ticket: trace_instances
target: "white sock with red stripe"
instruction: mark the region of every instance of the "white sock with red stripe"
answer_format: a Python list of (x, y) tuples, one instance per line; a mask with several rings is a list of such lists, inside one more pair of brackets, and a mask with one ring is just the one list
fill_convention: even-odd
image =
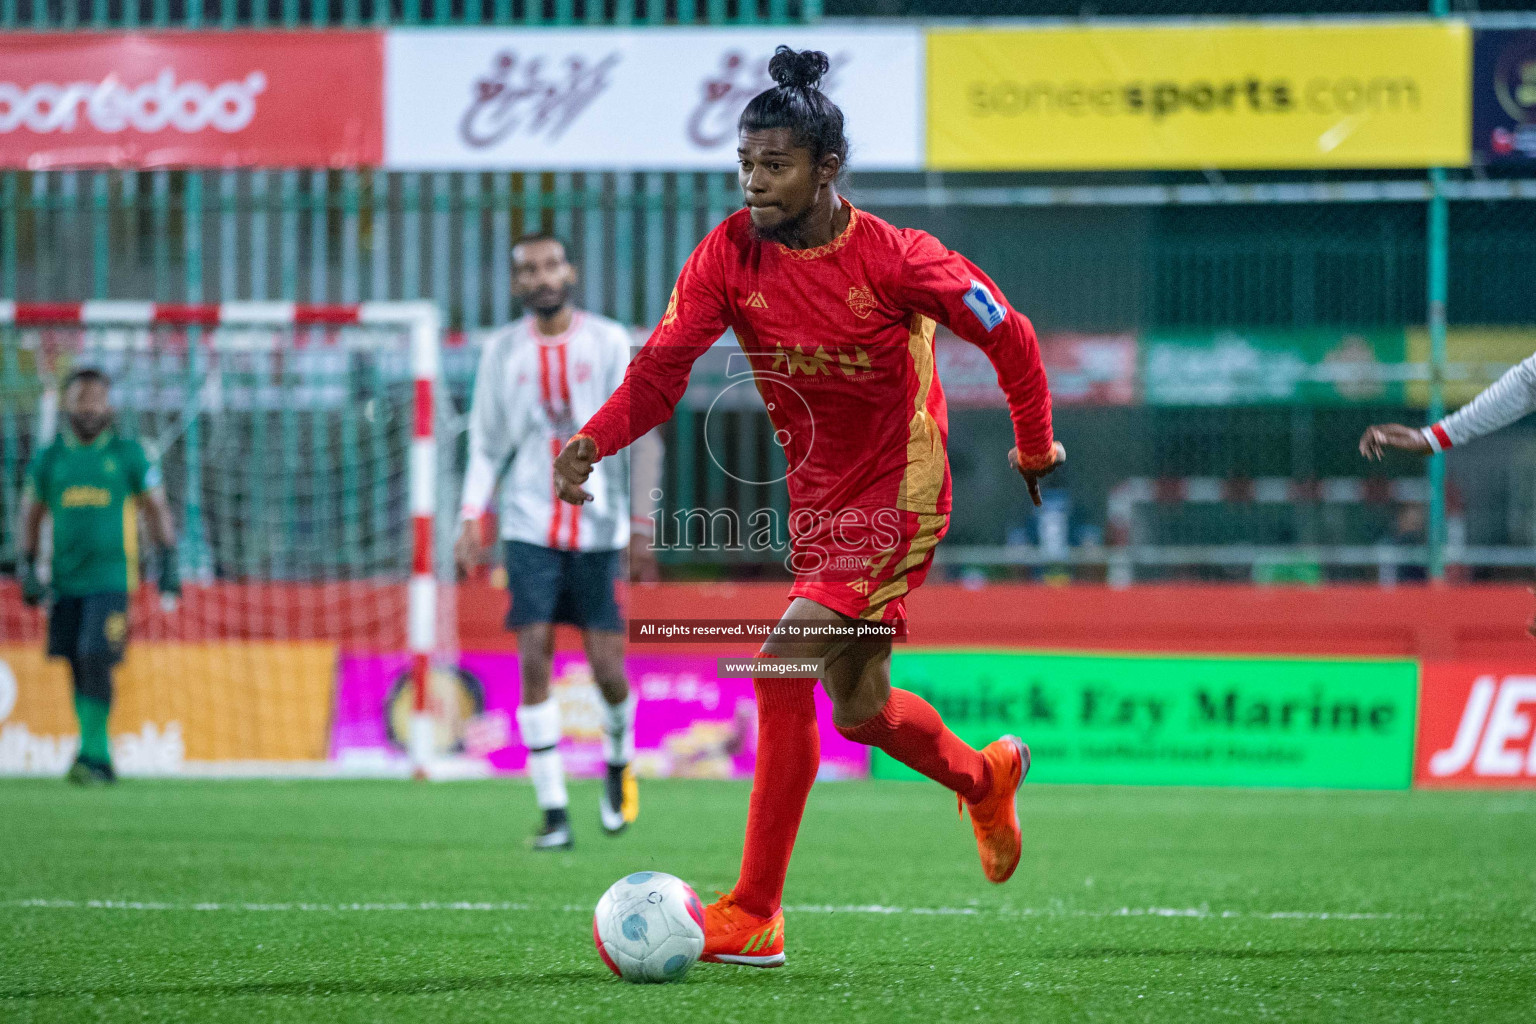
[(633, 760), (635, 747), (634, 726), (637, 703), (637, 698), (632, 689), (625, 700), (617, 704), (602, 703), (604, 758), (609, 766), (625, 766)]
[(562, 761), (558, 746), (561, 734), (560, 712), (557, 702), (551, 698), (539, 704), (518, 706), (517, 719), (522, 741), (529, 750), (528, 763), (529, 775), (534, 787), (538, 806), (544, 810), (567, 808), (568, 800)]

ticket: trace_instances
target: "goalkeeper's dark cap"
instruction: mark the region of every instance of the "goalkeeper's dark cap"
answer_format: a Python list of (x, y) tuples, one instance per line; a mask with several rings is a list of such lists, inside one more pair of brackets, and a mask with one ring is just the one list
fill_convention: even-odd
[(781, 44), (769, 62), (769, 74), (778, 85), (757, 95), (745, 107), (738, 122), (738, 132), (753, 132), (784, 128), (790, 130), (795, 146), (810, 149), (814, 163), (829, 155), (836, 155), (841, 163), (847, 163), (848, 147), (842, 110), (820, 89), (820, 82), (830, 69), (830, 60), (826, 53), (815, 50), (797, 51)]
[(102, 369), (92, 366), (86, 366), (73, 369), (66, 378), (63, 384), (63, 390), (67, 391), (71, 387), (78, 383), (93, 383), (110, 388), (112, 383), (110, 376)]

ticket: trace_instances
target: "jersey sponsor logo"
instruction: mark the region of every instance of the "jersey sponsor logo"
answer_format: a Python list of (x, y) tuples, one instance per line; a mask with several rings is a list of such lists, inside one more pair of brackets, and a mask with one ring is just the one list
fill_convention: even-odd
[(1416, 775), (1420, 785), (1497, 785), (1536, 786), (1536, 675), (1478, 671), (1475, 667), (1426, 664), (1421, 690), (1422, 714)]
[(806, 353), (798, 348), (778, 348), (773, 354), (771, 368), (789, 375), (804, 374), (809, 376), (830, 375), (834, 366), (840, 370), (844, 376), (853, 377), (871, 371), (872, 365), (868, 351), (862, 347), (857, 347), (851, 352), (838, 352), (835, 357), (827, 352), (824, 347), (818, 346), (814, 353)]
[(749, 294), (744, 303), (747, 308), (762, 309), (768, 309), (768, 304), (760, 291), (754, 291)]
[(65, 489), (61, 497), (61, 506), (65, 508), (95, 507), (99, 508), (108, 507), (111, 503), (111, 494), (107, 489), (85, 485), (74, 485)]
[(877, 302), (871, 290), (866, 286), (851, 286), (847, 296), (847, 303), (854, 314), (861, 319), (867, 318), (877, 306)]
[(679, 296), (677, 288), (675, 286), (670, 295), (667, 307), (660, 323), (660, 327), (666, 327), (671, 325), (677, 320), (679, 304)]
[(969, 287), (963, 297), (963, 302), (989, 333), (1005, 320), (1006, 312), (987, 287), (975, 279), (971, 279)]

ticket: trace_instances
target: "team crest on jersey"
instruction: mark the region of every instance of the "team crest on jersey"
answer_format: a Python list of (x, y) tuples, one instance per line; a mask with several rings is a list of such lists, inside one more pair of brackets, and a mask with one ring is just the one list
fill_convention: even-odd
[(769, 307), (763, 295), (760, 291), (753, 291), (748, 296), (744, 303), (747, 308), (764, 309)]
[(866, 286), (854, 286), (849, 289), (847, 297), (847, 303), (855, 315), (861, 319), (867, 318), (876, 308), (877, 302), (871, 290)]
[(579, 362), (575, 365), (573, 374), (574, 380), (578, 383), (584, 383), (590, 379), (592, 374), (592, 369), (591, 364), (583, 362)]
[(678, 314), (679, 298), (677, 289), (675, 286), (671, 293), (665, 313), (660, 322), (660, 326), (664, 327), (669, 326), (676, 321)]
[(1002, 323), (1006, 315), (1005, 311), (985, 285), (974, 279), (970, 279), (970, 286), (963, 296), (963, 302), (982, 324), (985, 330), (989, 332)]

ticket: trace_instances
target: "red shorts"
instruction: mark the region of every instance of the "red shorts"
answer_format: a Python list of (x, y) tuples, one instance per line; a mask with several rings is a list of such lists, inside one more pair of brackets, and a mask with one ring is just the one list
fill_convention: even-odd
[(849, 616), (871, 621), (905, 622), (905, 598), (910, 591), (921, 585), (929, 571), (937, 544), (948, 530), (948, 513), (918, 513), (887, 509), (845, 509), (821, 518), (802, 513), (799, 523), (792, 517), (792, 562), (797, 575), (789, 597), (804, 597)]

